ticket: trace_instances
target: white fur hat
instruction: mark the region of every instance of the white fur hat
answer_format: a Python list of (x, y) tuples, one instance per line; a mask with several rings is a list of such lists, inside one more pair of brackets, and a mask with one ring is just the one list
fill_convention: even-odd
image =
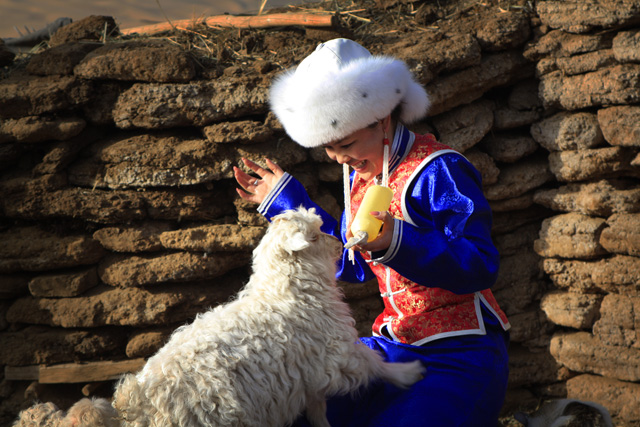
[(271, 108), (278, 118), (291, 138), (304, 147), (314, 147), (338, 140), (387, 116), (401, 103), (400, 120), (406, 124), (416, 121), (425, 115), (429, 106), (428, 97), (423, 87), (415, 81), (407, 66), (403, 61), (383, 56), (372, 56), (369, 51), (354, 41), (346, 39), (334, 39), (321, 44), (295, 68), (287, 71), (275, 79), (270, 92)]

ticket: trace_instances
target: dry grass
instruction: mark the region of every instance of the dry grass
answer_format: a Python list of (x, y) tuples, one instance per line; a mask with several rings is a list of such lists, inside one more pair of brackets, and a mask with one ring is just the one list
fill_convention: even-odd
[[(433, 32), (446, 31), (448, 26), (454, 25), (458, 17), (475, 15), (488, 8), (496, 8), (500, 11), (526, 11), (532, 9), (531, 0), (374, 0), (327, 0), (267, 10), (268, 0), (262, 0), (258, 14), (277, 12), (301, 12), (319, 14), (328, 14), (338, 17), (340, 28), (327, 33), (327, 37), (342, 35), (371, 45), (380, 44), (388, 37), (400, 37), (404, 34), (414, 32)], [(211, 27), (203, 24), (204, 16), (193, 17), (190, 25), (175, 26), (165, 14), (166, 21), (173, 29), (152, 36), (107, 34), (105, 29), (101, 38), (102, 43), (119, 43), (134, 39), (162, 39), (182, 47), (204, 68), (215, 66), (226, 67), (232, 65), (243, 66), (255, 61), (268, 61), (278, 67), (288, 67), (309, 53), (314, 41), (307, 38), (303, 27), (289, 27), (266, 29), (235, 29)], [(49, 46), (45, 42), (30, 51), (20, 55), (13, 66), (5, 67), (0, 76), (22, 65), (34, 54)], [(161, 11), (161, 4), (156, 0)]]
[[(366, 43), (392, 35), (401, 35), (408, 32), (421, 31), (433, 32), (444, 30), (459, 17), (477, 14), (488, 8), (496, 8), (501, 12), (529, 11), (533, 8), (531, 0), (423, 0), (419, 1), (395, 0), (328, 0), (283, 8), (275, 8), (265, 12), (302, 12), (318, 14), (330, 14), (338, 17), (340, 24), (340, 33)], [(202, 19), (194, 18), (192, 24), (184, 28), (178, 28), (153, 36), (181, 46), (192, 54), (201, 63), (216, 62), (221, 65), (240, 64), (255, 60), (266, 60), (276, 63), (287, 63), (301, 59), (300, 55), (308, 52), (308, 47), (302, 45), (299, 39), (303, 30), (299, 28), (263, 29), (240, 30), (209, 27), (202, 24)], [(284, 36), (290, 35), (289, 43), (284, 43), (276, 49), (271, 49), (265, 41), (269, 36), (279, 32)], [(420, 15), (424, 8), (431, 8), (435, 12), (425, 20), (417, 21), (416, 16)], [(262, 0), (259, 13), (263, 14), (269, 0)]]
[[(308, 42), (304, 42), (304, 30), (300, 28), (253, 29), (249, 30), (210, 27), (203, 24), (202, 19), (194, 18), (191, 25), (183, 28), (173, 26), (173, 30), (151, 36), (132, 36), (111, 38), (110, 42), (119, 42), (139, 37), (163, 39), (180, 46), (191, 54), (199, 63), (210, 64), (212, 60), (221, 65), (243, 64), (251, 61), (265, 60), (278, 64), (289, 65), (309, 53)], [(375, 0), (330, 0), (319, 2), (312, 2), (301, 5), (269, 10), (267, 13), (276, 12), (298, 12), (333, 15), (338, 17), (340, 24), (340, 34), (355, 38), (361, 41), (391, 32), (411, 31), (415, 25), (413, 17), (413, 4), (399, 6), (392, 11), (381, 10), (377, 5)], [(288, 42), (279, 44), (275, 48), (266, 40), (278, 38), (277, 32), (284, 38), (290, 37)], [(262, 0), (260, 14), (268, 1)]]

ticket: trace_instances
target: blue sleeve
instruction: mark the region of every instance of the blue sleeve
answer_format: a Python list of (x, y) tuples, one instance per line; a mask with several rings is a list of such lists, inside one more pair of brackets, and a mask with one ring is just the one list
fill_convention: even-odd
[(297, 209), (301, 206), (308, 209), (315, 208), (317, 214), (321, 216), (323, 223), (322, 228), (322, 232), (336, 236), (337, 227), (338, 223), (335, 219), (309, 198), (308, 194), (302, 184), (291, 175), (286, 172), (278, 181), (275, 186), (258, 207), (258, 212), (271, 222), (273, 217), (287, 210)]
[(492, 214), (489, 205), (482, 191), (480, 174), (462, 155), (451, 153), (437, 157), (424, 167), (417, 178), (410, 183), (405, 195), (405, 221), (395, 220), (394, 235), (388, 251), (373, 254), (374, 260), (390, 267), (403, 276), (421, 285), (442, 288), (458, 294), (471, 293), (490, 288), (496, 280), (499, 266), (499, 254), (491, 239)]
[[(287, 210), (295, 209), (302, 206), (308, 209), (315, 208), (317, 214), (321, 216), (323, 222), (322, 231), (338, 238), (345, 244), (345, 219), (343, 214), (340, 223), (314, 202), (310, 199), (303, 185), (290, 174), (285, 173), (257, 209), (269, 222), (275, 216)], [(374, 277), (368, 265), (357, 251), (355, 255), (355, 260), (353, 264), (348, 258), (348, 251), (344, 250), (342, 257), (338, 262), (337, 279), (353, 283), (368, 281)]]

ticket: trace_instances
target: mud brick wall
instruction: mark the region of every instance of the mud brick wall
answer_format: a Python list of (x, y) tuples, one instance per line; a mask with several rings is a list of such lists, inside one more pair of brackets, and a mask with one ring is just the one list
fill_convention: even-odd
[(551, 2), (538, 4), (539, 18), (550, 30), (525, 48), (524, 55), (536, 63), (536, 76), (539, 80), (539, 96), (548, 114), (530, 128), (533, 138), (548, 151), (548, 166), (556, 183), (554, 187), (534, 191), (533, 201), (554, 211), (554, 215), (544, 220), (533, 248), (543, 259), (541, 266), (546, 276), (553, 284), (542, 297), (540, 307), (546, 318), (556, 326), (548, 351), (565, 372), (567, 395), (599, 402), (632, 426), (640, 422), (640, 246), (640, 187), (637, 180), (640, 171), (640, 33), (637, 28), (639, 4), (619, 4), (619, 16), (607, 15), (604, 5), (589, 20), (579, 14), (579, 6), (570, 11)]
[[(8, 420), (33, 398), (67, 404), (81, 395), (110, 394), (113, 380), (122, 372), (136, 369), (163, 344), (170, 332), (207, 308), (230, 299), (249, 277), (251, 251), (263, 234), (267, 222), (236, 195), (232, 169), (244, 156), (260, 163), (266, 155), (302, 181), (316, 201), (337, 216), (341, 209), (341, 166), (330, 163), (322, 151), (302, 149), (290, 141), (268, 109), (268, 87), (275, 74), (309, 54), (320, 40), (338, 36), (339, 32), (285, 29), (244, 33), (263, 52), (234, 63), (206, 63), (166, 38), (118, 40), (104, 44), (78, 28), (105, 25), (94, 17), (77, 23), (66, 36), (55, 34), (49, 47), (0, 80), (0, 361), (0, 416)], [(415, 14), (415, 29), (358, 39), (375, 53), (391, 53), (407, 61), (432, 98), (430, 117), (412, 128), (419, 132), (437, 131), (441, 141), (460, 151), (481, 171), (486, 195), (494, 211), (494, 239), (501, 253), (500, 276), (493, 290), (512, 322), (510, 356), (511, 376), (505, 412), (533, 408), (541, 399), (567, 396), (600, 402), (610, 410), (620, 425), (640, 425), (640, 47), (640, 7), (636, 1), (563, 1), (514, 2), (516, 8), (490, 2), (443, 17), (427, 2)], [(342, 285), (363, 336), (381, 307), (376, 284)], [(67, 36), (84, 33), (83, 40)]]

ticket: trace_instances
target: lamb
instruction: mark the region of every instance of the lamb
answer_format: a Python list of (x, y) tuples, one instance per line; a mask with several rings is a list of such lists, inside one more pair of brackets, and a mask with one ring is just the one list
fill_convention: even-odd
[(375, 379), (382, 379), (405, 389), (423, 377), (424, 368), (420, 362), (388, 363), (376, 352), (359, 341), (351, 313), (335, 280), (336, 261), (342, 250), (341, 243), (335, 238), (320, 231), (321, 219), (314, 211), (301, 208), (276, 216), (253, 254), (253, 272), (248, 282), (235, 299), (198, 316), (193, 323), (177, 329), (163, 348), (150, 358), (139, 373), (126, 375), (118, 383), (112, 404), (118, 412), (123, 426), (288, 426), (303, 412), (314, 427), (328, 427), (325, 397), (353, 392)]

